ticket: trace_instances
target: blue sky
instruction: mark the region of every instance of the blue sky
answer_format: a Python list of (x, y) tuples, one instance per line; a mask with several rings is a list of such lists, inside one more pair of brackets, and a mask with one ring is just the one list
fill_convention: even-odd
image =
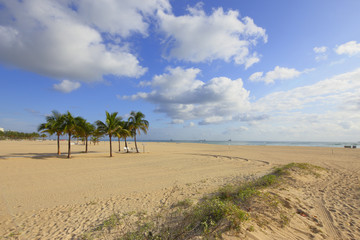
[(356, 0), (336, 1), (329, 0), (305, 1), (226, 0), (220, 1), (118, 0), (98, 1), (70, 0), (56, 1), (34, 0), (28, 1), (0, 0), (0, 81), (1, 85), (0, 126), (5, 129), (29, 132), (36, 131), (37, 127), (53, 109), (62, 112), (70, 111), (74, 116), (81, 116), (92, 122), (105, 119), (105, 111), (117, 112), (126, 119), (130, 110), (142, 111), (150, 123), (149, 134), (140, 138), (155, 140), (177, 139), (182, 140), (228, 140), (333, 141), (360, 141), (360, 31), (358, 31), (360, 2)]

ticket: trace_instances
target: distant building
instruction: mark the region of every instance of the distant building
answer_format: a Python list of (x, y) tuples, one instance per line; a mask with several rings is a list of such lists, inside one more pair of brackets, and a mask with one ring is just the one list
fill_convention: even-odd
[(4, 132), (4, 128), (0, 128), (0, 131)]

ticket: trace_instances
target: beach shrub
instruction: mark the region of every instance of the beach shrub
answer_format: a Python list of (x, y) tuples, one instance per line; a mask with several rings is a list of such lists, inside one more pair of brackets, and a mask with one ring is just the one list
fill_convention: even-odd
[(259, 188), (262, 188), (271, 186), (278, 182), (278, 176), (274, 174), (270, 174), (266, 175), (257, 180), (254, 185)]
[(255, 195), (258, 195), (259, 193), (259, 192), (255, 187), (251, 186), (246, 186), (241, 187), (238, 192), (237, 197), (240, 202), (244, 202), (242, 203), (248, 202), (249, 199)]
[(192, 213), (187, 217), (193, 220), (192, 221), (189, 228), (195, 229), (199, 229), (206, 234), (212, 228), (217, 226), (221, 221), (225, 219), (230, 221), (232, 227), (248, 219), (248, 214), (240, 209), (237, 205), (230, 201), (222, 200), (218, 198), (212, 198), (214, 199), (209, 199), (202, 202), (196, 206)]
[(222, 200), (233, 200), (235, 195), (236, 197), (237, 189), (234, 185), (229, 185), (229, 184), (222, 187), (218, 190), (218, 197)]
[(185, 199), (181, 201), (180, 201), (173, 205), (173, 207), (179, 207), (188, 208), (192, 206), (193, 205), (193, 201), (190, 199)]
[(321, 170), (321, 171), (325, 170), (324, 168), (310, 164), (306, 163), (291, 163), (286, 165), (273, 169), (275, 170), (271, 173), (274, 175), (279, 176), (284, 176), (289, 175), (291, 171), (299, 170), (303, 170), (303, 173), (306, 173), (315, 175), (317, 177), (321, 176), (315, 171), (317, 170)]
[(155, 227), (153, 223), (151, 222), (146, 222), (139, 224), (139, 225), (136, 231), (126, 233), (123, 237), (117, 239), (122, 240), (133, 240), (146, 239), (157, 240), (164, 239), (160, 236), (157, 236), (153, 235), (152, 231), (154, 228)]
[(118, 215), (114, 213), (107, 219), (104, 222), (94, 229), (94, 231), (99, 231), (105, 229), (107, 229), (109, 231), (113, 228), (117, 226), (119, 223), (121, 219)]

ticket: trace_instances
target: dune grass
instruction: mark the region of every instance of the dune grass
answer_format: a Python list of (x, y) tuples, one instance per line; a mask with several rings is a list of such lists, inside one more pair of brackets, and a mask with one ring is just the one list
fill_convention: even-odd
[[(205, 197), (195, 205), (189, 198), (172, 205), (173, 210), (162, 216), (157, 216), (156, 219), (152, 218), (142, 218), (137, 221), (133, 230), (115, 237), (118, 239), (124, 240), (143, 239), (189, 239), (195, 236), (203, 236), (210, 239), (217, 238), (221, 238), (221, 234), (230, 230), (241, 231), (243, 223), (250, 219), (251, 205), (254, 201), (261, 202), (269, 207), (275, 208), (281, 203), (287, 208), (286, 202), (280, 199), (275, 195), (265, 191), (266, 189), (279, 187), (281, 184), (292, 171), (299, 171), (306, 174), (319, 174), (315, 171), (322, 169), (319, 167), (304, 163), (293, 163), (273, 169), (271, 173), (252, 181), (228, 185), (222, 187), (217, 191)], [(96, 229), (99, 230), (121, 224), (117, 215), (113, 215), (105, 222)], [(289, 226), (290, 218), (291, 217), (280, 211), (280, 221), (281, 227)], [(255, 231), (252, 224), (247, 231)], [(258, 221), (258, 225), (268, 223)]]

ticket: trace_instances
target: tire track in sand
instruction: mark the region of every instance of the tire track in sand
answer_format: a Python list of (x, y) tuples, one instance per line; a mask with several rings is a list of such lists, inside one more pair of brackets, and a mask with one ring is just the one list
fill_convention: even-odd
[[(356, 229), (360, 229), (359, 222), (360, 220), (352, 217), (357, 215), (359, 211), (358, 207), (360, 206), (359, 201), (354, 190), (359, 182), (358, 176), (359, 174), (359, 169), (350, 171), (343, 168), (335, 167), (341, 170), (337, 170), (329, 166), (330, 172), (331, 173), (328, 178), (318, 185), (315, 194), (316, 199), (315, 204), (319, 217), (323, 220), (324, 229), (328, 235), (330, 239), (359, 239), (360, 235), (359, 231)], [(353, 212), (357, 210), (357, 214)]]

